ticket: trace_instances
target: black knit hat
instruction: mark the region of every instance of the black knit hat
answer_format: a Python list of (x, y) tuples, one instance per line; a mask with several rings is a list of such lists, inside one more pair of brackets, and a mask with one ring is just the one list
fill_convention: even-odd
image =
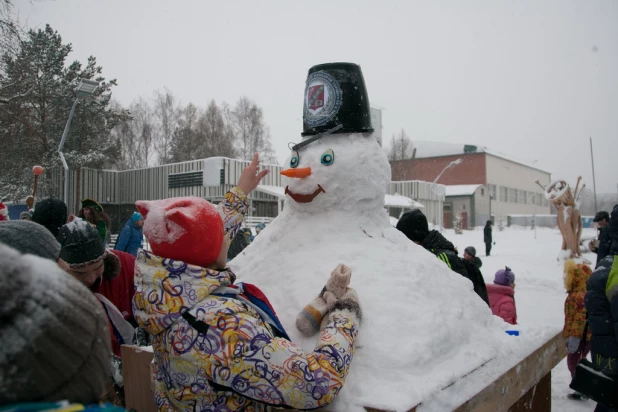
[(69, 264), (72, 269), (81, 268), (90, 265), (99, 261), (104, 260), (104, 271), (103, 275), (105, 279), (113, 279), (120, 273), (120, 261), (115, 255), (107, 250), (99, 233), (95, 228), (88, 223), (82, 220), (76, 220), (61, 227), (59, 232), (58, 239), (61, 246), (60, 258)]
[(67, 221), (67, 207), (65, 203), (59, 199), (49, 198), (41, 201), (36, 204), (32, 217), (32, 221), (44, 226), (57, 238), (59, 230)]
[(370, 106), (363, 75), (359, 65), (351, 63), (327, 63), (314, 66), (309, 70), (305, 88), (303, 111), (303, 136), (315, 135), (329, 131), (333, 133), (369, 133), (373, 131), (370, 114)]
[(468, 246), (470, 247), (466, 247), (464, 251), (469, 254), (472, 258), (476, 257), (476, 249), (472, 246)]
[(610, 218), (609, 213), (605, 211), (599, 211), (601, 212), (597, 212), (593, 220), (593, 222), (599, 222), (603, 220), (605, 220), (609, 222)]
[(426, 238), (429, 233), (427, 218), (418, 208), (414, 210), (405, 212), (399, 220), (397, 224), (396, 228), (406, 235), (409, 239), (415, 242), (421, 242)]

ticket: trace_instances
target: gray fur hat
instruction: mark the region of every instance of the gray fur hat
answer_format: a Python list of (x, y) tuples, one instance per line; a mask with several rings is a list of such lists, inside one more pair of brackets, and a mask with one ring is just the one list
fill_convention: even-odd
[(33, 255), (23, 255), (0, 243), (0, 319), (0, 348), (0, 406), (16, 403), (68, 400), (72, 402), (87, 404), (99, 401), (105, 391), (111, 368), (111, 345), (107, 319), (97, 299), (89, 290), (63, 271), (54, 263)]
[(31, 254), (55, 261), (59, 258), (61, 248), (59, 243), (49, 231), (43, 226), (35, 222), (23, 220), (14, 220), (10, 221), (0, 222), (0, 242), (9, 246), (24, 254)]

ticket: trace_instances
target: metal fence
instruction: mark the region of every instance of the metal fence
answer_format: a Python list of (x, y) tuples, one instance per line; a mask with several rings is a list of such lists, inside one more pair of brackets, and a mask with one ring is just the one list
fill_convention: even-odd
[[(78, 211), (80, 198), (93, 198), (105, 205), (125, 205), (128, 211), (137, 200), (152, 200), (184, 196), (195, 196), (204, 198), (216, 203), (236, 184), (243, 170), (251, 162), (226, 158), (217, 158), (221, 163), (215, 169), (221, 179), (219, 185), (204, 185), (197, 172), (211, 171), (206, 166), (206, 159), (197, 160), (140, 169), (119, 171), (107, 170), (98, 170), (85, 168), (69, 171), (69, 195), (68, 202), (69, 214)], [(393, 195), (398, 194), (417, 200), (425, 206), (423, 211), (427, 216), (429, 222), (439, 226), (442, 225), (444, 196), (435, 194), (431, 183), (419, 181), (399, 181), (390, 183), (386, 193)], [(249, 215), (275, 217), (277, 212), (277, 198), (269, 194), (256, 190), (249, 197), (251, 204)], [(280, 171), (283, 167), (276, 165), (263, 165), (272, 171), (262, 180), (261, 185), (282, 187)], [(62, 168), (56, 168), (49, 171), (48, 176), (52, 181), (56, 191), (55, 196), (62, 198), (64, 172)], [(210, 174), (202, 178), (207, 180), (220, 179)], [(129, 213), (120, 207), (118, 213), (123, 215)], [(173, 181), (173, 185), (169, 184), (170, 176)], [(121, 222), (123, 217), (117, 217)]]

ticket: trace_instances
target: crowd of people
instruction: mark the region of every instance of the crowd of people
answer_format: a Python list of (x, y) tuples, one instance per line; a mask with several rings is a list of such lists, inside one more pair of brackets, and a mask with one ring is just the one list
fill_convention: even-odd
[[(293, 344), (266, 296), (255, 284), (237, 283), (235, 274), (225, 265), (252, 242), (252, 232), (241, 227), (248, 207), (247, 197), (268, 171), (260, 171), (257, 155), (243, 172), (238, 183), (217, 207), (200, 198), (184, 198), (135, 203), (138, 210), (129, 217), (112, 250), (110, 246), (111, 221), (97, 201), (85, 199), (77, 216), (67, 216), (67, 206), (58, 199), (43, 199), (21, 220), (10, 221), (0, 205), (0, 278), (5, 286), (0, 291), (0, 332), (2, 384), (0, 410), (123, 410), (121, 344), (153, 345), (154, 357), (153, 381), (156, 406), (162, 410), (204, 410), (213, 405), (225, 405), (227, 409), (261, 409), (263, 405), (310, 410), (329, 404), (343, 386), (352, 360), (362, 318), (360, 299), (350, 284), (351, 269), (338, 264), (326, 285), (299, 315), (297, 325), (304, 335), (318, 335), (316, 348), (310, 353)], [(618, 379), (618, 263), (613, 262), (618, 250), (618, 204), (610, 215), (601, 211), (597, 216), (601, 233), (596, 251), (599, 255), (596, 271), (580, 261), (566, 260), (564, 267), (566, 293), (564, 334), (569, 370), (574, 373), (579, 362), (591, 352), (593, 363), (605, 374)], [(516, 326), (515, 275), (508, 266), (495, 272), (493, 284), (485, 284), (476, 247), (466, 247), (461, 258), (456, 247), (437, 230), (430, 230), (426, 217), (419, 209), (403, 213), (396, 227), (411, 241), (423, 247), (453, 271), (470, 280), (472, 289), (495, 315)], [(493, 243), (490, 221), (483, 232), (488, 257)], [(586, 395), (575, 392), (570, 396), (576, 400)], [(254, 373), (251, 365), (259, 365), (259, 374)], [(612, 410), (598, 404), (597, 411)], [(144, 251), (144, 236), (150, 248)]]

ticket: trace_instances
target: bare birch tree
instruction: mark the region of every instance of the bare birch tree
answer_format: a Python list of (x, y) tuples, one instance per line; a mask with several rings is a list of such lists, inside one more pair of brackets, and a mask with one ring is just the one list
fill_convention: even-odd
[(394, 133), (391, 139), (391, 147), (389, 151), (388, 156), (389, 161), (395, 161), (409, 159), (412, 157), (412, 153), (413, 147), (412, 143), (410, 139), (406, 134), (403, 128), (400, 133), (396, 135)]

